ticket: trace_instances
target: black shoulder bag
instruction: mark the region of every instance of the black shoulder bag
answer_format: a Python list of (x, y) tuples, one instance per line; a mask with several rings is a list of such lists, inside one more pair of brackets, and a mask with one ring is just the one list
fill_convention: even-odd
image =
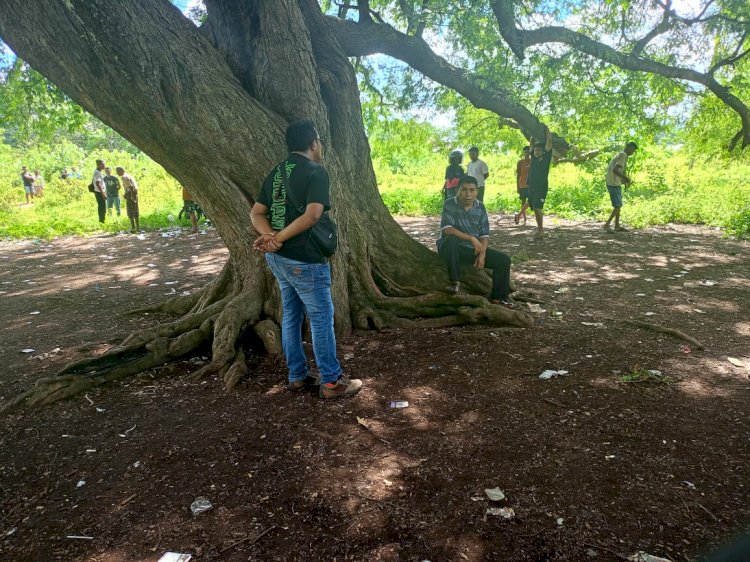
[[(308, 232), (312, 243), (324, 257), (328, 257), (333, 256), (337, 248), (338, 240), (337, 224), (330, 217), (327, 211), (324, 211), (317, 223), (311, 227)], [(302, 204), (297, 205), (291, 199), (291, 192), (285, 165), (286, 161), (280, 165), (280, 169), (282, 180), (288, 200), (301, 216), (305, 212), (305, 208)]]

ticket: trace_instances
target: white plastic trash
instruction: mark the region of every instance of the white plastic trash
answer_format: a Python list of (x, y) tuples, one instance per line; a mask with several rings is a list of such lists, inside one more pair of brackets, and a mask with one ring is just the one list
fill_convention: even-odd
[(191, 505), (191, 510), (194, 516), (209, 510), (213, 507), (209, 499), (202, 497), (198, 497)]
[(566, 370), (545, 370), (539, 375), (539, 379), (544, 380), (548, 380), (554, 378), (558, 376), (566, 376), (570, 373)]
[(159, 560), (158, 562), (189, 562), (193, 556), (189, 554), (185, 554), (174, 552), (166, 552)]

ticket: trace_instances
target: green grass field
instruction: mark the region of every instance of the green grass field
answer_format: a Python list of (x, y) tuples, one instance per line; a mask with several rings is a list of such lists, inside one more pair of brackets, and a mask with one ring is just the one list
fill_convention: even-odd
[[(173, 225), (168, 217), (172, 214), (175, 220), (183, 205), (180, 185), (158, 165), (143, 155), (135, 157), (125, 152), (106, 152), (72, 161), (81, 172), (84, 178), (77, 180), (62, 180), (58, 178), (61, 168), (70, 166), (67, 162), (46, 167), (32, 157), (22, 162), (32, 170), (37, 167), (45, 176), (46, 184), (43, 198), (35, 198), (33, 205), (26, 205), (24, 192), (20, 177), (21, 162), (19, 158), (3, 158), (7, 153), (0, 156), (0, 237), (13, 238), (38, 238), (47, 239), (66, 234), (85, 235), (102, 231), (116, 232), (130, 228), (125, 209), (125, 203), (121, 196), (121, 217), (108, 218), (104, 225), (99, 225), (95, 197), (87, 190), (95, 165), (95, 158), (103, 158), (109, 167), (123, 166), (127, 172), (134, 176), (139, 185), (140, 225), (142, 229), (151, 229)], [(184, 219), (184, 224), (189, 224), (189, 219)]]
[[(97, 158), (102, 158), (113, 168), (120, 164), (139, 181), (141, 227), (147, 229), (170, 226), (169, 214), (176, 218), (182, 206), (180, 185), (158, 165), (143, 155), (135, 156), (126, 152), (108, 152), (84, 155), (74, 146), (41, 147), (22, 153), (5, 145), (0, 145), (0, 237), (19, 238), (33, 237), (46, 239), (65, 234), (83, 235), (103, 231), (116, 232), (130, 228), (123, 207), (123, 216), (118, 220), (109, 218), (103, 228), (98, 222), (94, 196), (86, 190)], [(631, 161), (630, 171), (635, 183), (626, 191), (622, 218), (625, 224), (635, 227), (673, 223), (692, 223), (723, 227), (728, 234), (747, 238), (750, 234), (750, 163), (690, 162), (682, 155), (647, 149), (639, 151)], [(550, 190), (546, 207), (548, 213), (571, 219), (605, 220), (611, 208), (603, 179), (608, 157), (604, 156), (599, 160), (581, 165), (564, 164), (552, 166), (550, 177)], [(392, 214), (414, 216), (440, 214), (442, 203), (440, 192), (445, 165), (442, 158), (436, 156), (431, 162), (416, 166), (411, 174), (395, 174), (376, 161), (375, 166), (382, 198)], [(483, 156), (491, 170), (485, 202), (490, 211), (511, 213), (518, 208), (514, 174), (516, 157), (509, 154)], [(23, 205), (24, 195), (19, 173), (22, 164), (42, 170), (46, 180), (45, 197), (30, 205)], [(73, 164), (85, 173), (82, 180), (59, 180), (60, 169)]]
[[(682, 154), (670, 155), (660, 152), (641, 151), (633, 158), (630, 172), (634, 182), (625, 192), (622, 216), (624, 222), (633, 227), (641, 227), (671, 223), (703, 224), (722, 227), (730, 234), (745, 238), (750, 237), (750, 167), (748, 163), (705, 162), (689, 162)], [(604, 181), (607, 162), (607, 157), (581, 165), (565, 164), (553, 165), (550, 174), (550, 190), (545, 208), (548, 213), (571, 219), (605, 220), (612, 209)], [(440, 192), (445, 165), (437, 162), (410, 176), (394, 174), (376, 162), (376, 171), (383, 200), (392, 213), (413, 216), (439, 214), (441, 206)], [(511, 213), (519, 208), (515, 185), (515, 157), (485, 157), (491, 170), (484, 202), (490, 211)]]

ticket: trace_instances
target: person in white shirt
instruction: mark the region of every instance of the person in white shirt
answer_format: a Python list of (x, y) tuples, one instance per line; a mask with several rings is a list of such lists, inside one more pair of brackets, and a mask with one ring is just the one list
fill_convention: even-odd
[(96, 168), (93, 174), (91, 185), (93, 186), (93, 192), (97, 201), (99, 222), (104, 224), (106, 215), (106, 188), (103, 180), (103, 176), (102, 172), (105, 168), (104, 160), (96, 159)]
[(623, 151), (619, 152), (609, 163), (606, 175), (606, 183), (613, 209), (608, 219), (604, 225), (604, 230), (609, 230), (611, 221), (614, 219), (615, 223), (615, 231), (626, 231), (628, 230), (620, 225), (620, 213), (622, 205), (622, 186), (627, 187), (631, 183), (631, 179), (625, 173), (628, 157), (634, 153), (637, 149), (637, 144), (631, 141), (627, 143)]
[(478, 158), (479, 150), (477, 147), (471, 147), (469, 150), (470, 161), (467, 167), (467, 175), (474, 177), (477, 181), (477, 200), (483, 202), (485, 190), (486, 180), (489, 176), (488, 167), (486, 163)]

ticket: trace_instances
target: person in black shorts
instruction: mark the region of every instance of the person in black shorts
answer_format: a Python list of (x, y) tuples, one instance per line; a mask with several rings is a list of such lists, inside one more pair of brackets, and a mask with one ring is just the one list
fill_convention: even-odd
[(515, 224), (519, 224), (521, 217), (526, 225), (526, 210), (529, 206), (527, 201), (528, 197), (528, 178), (530, 165), (531, 161), (530, 156), (530, 147), (526, 146), (523, 149), (523, 158), (517, 162), (516, 172), (517, 184), (517, 190), (521, 204), (520, 212), (514, 215), (514, 220)]
[(33, 181), (33, 177), (27, 170), (27, 166), (22, 166), (21, 176), (24, 188), (26, 200), (26, 204), (33, 203), (34, 195)]
[(534, 237), (540, 237), (544, 235), (543, 222), (543, 210), (549, 187), (548, 179), (550, 166), (552, 157), (552, 136), (548, 127), (544, 124), (546, 142), (538, 142), (534, 143), (532, 138), (533, 153), (530, 166), (528, 180), (528, 198), (529, 206), (534, 212), (537, 225), (537, 231)]

